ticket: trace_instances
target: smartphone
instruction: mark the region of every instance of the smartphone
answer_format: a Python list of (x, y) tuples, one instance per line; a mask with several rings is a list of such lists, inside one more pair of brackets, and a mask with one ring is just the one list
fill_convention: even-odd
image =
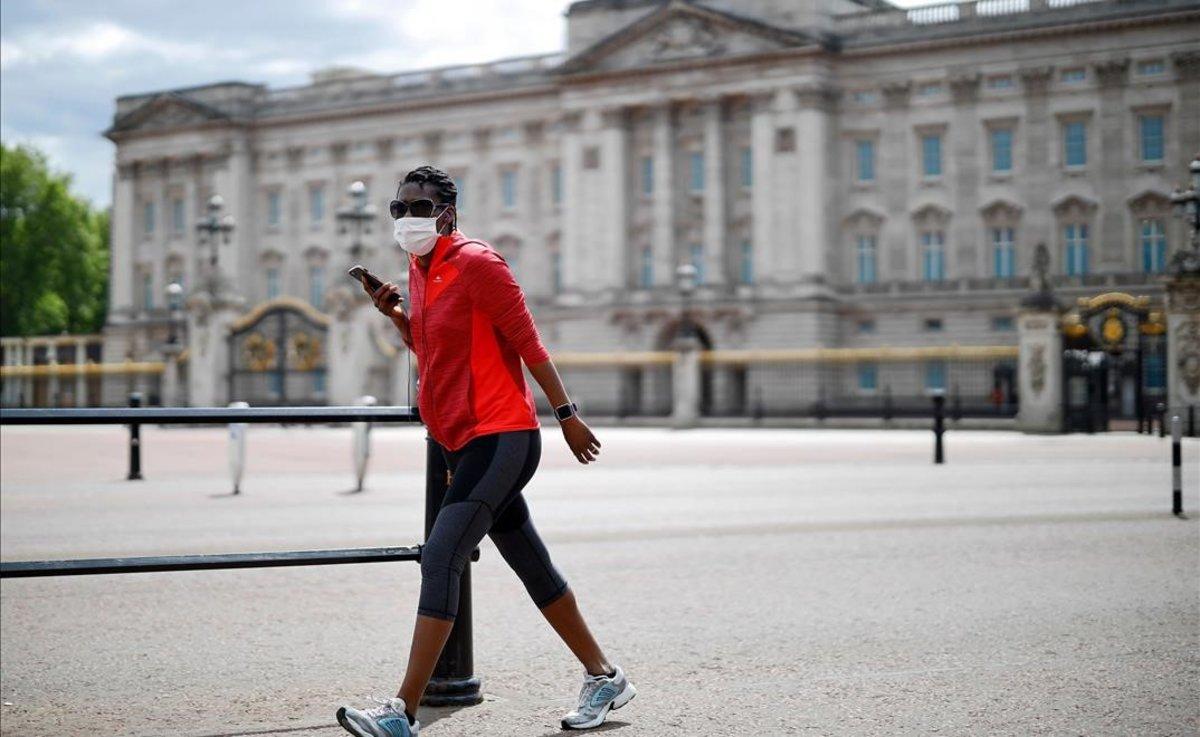
[[(356, 264), (349, 269), (347, 273), (350, 277), (360, 282), (369, 293), (372, 293), (382, 286), (383, 282), (361, 265)], [(389, 296), (388, 304), (400, 301), (400, 295), (394, 294)]]

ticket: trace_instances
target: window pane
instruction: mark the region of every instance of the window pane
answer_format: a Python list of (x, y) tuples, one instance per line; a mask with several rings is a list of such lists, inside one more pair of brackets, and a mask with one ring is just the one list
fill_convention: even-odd
[(314, 266), (310, 268), (310, 303), (318, 309), (322, 309), (324, 305), (325, 281), (325, 277), (324, 268), (320, 266)]
[(553, 289), (556, 293), (562, 290), (562, 259), (560, 251), (555, 251), (551, 253), (552, 265), (552, 283)]
[(562, 175), (561, 165), (555, 164), (551, 171), (551, 182), (552, 200), (555, 205), (561, 204), (562, 196)]
[(177, 234), (183, 233), (185, 229), (185, 221), (184, 200), (177, 198), (172, 201), (172, 213), (173, 231)]
[(1065, 164), (1069, 166), (1082, 166), (1086, 164), (1086, 130), (1084, 122), (1078, 121), (1066, 124), (1064, 131)]
[(992, 152), (993, 172), (1007, 172), (1012, 170), (1012, 131), (1007, 129), (992, 130)]
[(654, 178), (653, 157), (646, 156), (641, 158), (641, 188), (642, 194), (648, 196), (653, 193), (654, 185)]
[(155, 225), (155, 206), (153, 202), (146, 202), (144, 206), (144, 232), (151, 235), (154, 231)]
[(741, 246), (741, 283), (750, 285), (753, 281), (753, 259), (752, 244), (750, 240), (743, 240)]
[(923, 172), (926, 177), (940, 176), (942, 172), (941, 153), (941, 137), (937, 135), (927, 135), (922, 137), (922, 150)]
[(272, 226), (278, 226), (281, 221), (281, 195), (278, 191), (273, 191), (268, 194), (268, 224)]
[(1141, 157), (1143, 161), (1161, 161), (1163, 157), (1163, 118), (1160, 114), (1152, 116), (1144, 116), (1140, 117), (1141, 129)]
[(651, 287), (653, 284), (653, 252), (651, 246), (643, 246), (641, 254), (640, 285), (643, 287)]
[(273, 299), (279, 296), (280, 284), (279, 273), (279, 269), (275, 267), (271, 267), (266, 270), (266, 299)]
[(748, 188), (753, 186), (753, 164), (752, 149), (749, 147), (743, 147), (740, 152), (741, 160), (741, 181), (743, 186)]
[(926, 390), (945, 390), (945, 363), (941, 361), (934, 361), (926, 364), (925, 381)]
[(866, 182), (874, 180), (874, 148), (873, 141), (867, 140), (858, 140), (856, 144), (857, 172), (859, 181)]
[(310, 188), (309, 193), (309, 202), (310, 220), (315, 223), (324, 220), (324, 188), (320, 185), (315, 185)]
[(697, 192), (703, 191), (705, 183), (704, 178), (704, 155), (700, 152), (692, 152), (690, 155), (690, 191)]
[(877, 387), (877, 368), (875, 364), (859, 364), (857, 369), (858, 379), (858, 386), (861, 391), (875, 391)]
[(512, 170), (504, 170), (501, 175), (501, 184), (502, 206), (505, 209), (512, 209), (516, 207), (517, 189), (517, 173)]

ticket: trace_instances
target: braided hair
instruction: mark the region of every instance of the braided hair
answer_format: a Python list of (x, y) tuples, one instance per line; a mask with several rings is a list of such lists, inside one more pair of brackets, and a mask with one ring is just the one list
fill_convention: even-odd
[(442, 203), (456, 206), (457, 188), (452, 178), (441, 170), (431, 166), (423, 165), (409, 172), (403, 180), (402, 184), (415, 183), (422, 185), (429, 184), (433, 187)]

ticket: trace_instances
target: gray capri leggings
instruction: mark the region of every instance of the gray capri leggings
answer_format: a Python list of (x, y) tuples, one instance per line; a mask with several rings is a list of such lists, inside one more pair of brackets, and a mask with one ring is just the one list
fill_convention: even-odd
[(489, 434), (474, 438), (458, 451), (443, 451), (452, 477), (430, 534), (422, 549), (420, 564), (422, 577), (418, 614), (449, 620), (457, 617), (461, 574), (472, 551), (487, 533), (504, 559), (519, 577), (537, 607), (543, 608), (567, 592), (567, 583), (551, 561), (548, 553), (534, 526), (521, 490), (532, 477), (539, 463), (541, 450), (540, 430), (532, 429)]

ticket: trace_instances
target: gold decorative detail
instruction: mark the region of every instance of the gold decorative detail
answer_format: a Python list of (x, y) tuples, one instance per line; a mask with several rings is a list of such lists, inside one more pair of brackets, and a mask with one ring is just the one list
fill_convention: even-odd
[(266, 338), (260, 333), (256, 333), (250, 335), (243, 344), (243, 354), (246, 362), (250, 369), (256, 371), (264, 371), (274, 368), (276, 363), (277, 349), (275, 342)]
[(253, 308), (247, 313), (230, 324), (229, 328), (231, 332), (236, 332), (254, 324), (271, 310), (279, 308), (287, 308), (300, 312), (311, 321), (323, 327), (328, 327), (331, 321), (330, 317), (319, 311), (306, 302), (293, 297), (285, 296), (263, 302)]
[(59, 377), (85, 375), (154, 375), (163, 373), (166, 365), (162, 362), (137, 362), (127, 361), (118, 363), (54, 364), (22, 365), (7, 365), (0, 367), (0, 377), (5, 378), (58, 376)]
[(1068, 337), (1074, 339), (1079, 339), (1086, 335), (1087, 331), (1087, 327), (1081, 322), (1080, 315), (1075, 311), (1064, 316), (1062, 320), (1062, 332)]
[(1139, 325), (1140, 332), (1146, 335), (1163, 335), (1166, 331), (1166, 326), (1162, 312), (1156, 310), (1150, 312), (1147, 320)]
[(1120, 319), (1118, 310), (1115, 308), (1111, 308), (1102, 325), (1101, 332), (1102, 337), (1105, 342), (1110, 345), (1119, 345), (1123, 340), (1126, 333), (1124, 322)]
[[(967, 360), (1018, 359), (1018, 346), (952, 346), (848, 348), (775, 349), (743, 350), (713, 350), (701, 352), (701, 362), (707, 364), (787, 363), (841, 363), (954, 359)], [(666, 352), (665, 356), (674, 356), (673, 352)], [(556, 355), (554, 359), (557, 365), (560, 358)]]
[(1149, 297), (1143, 296), (1135, 297), (1127, 293), (1111, 292), (1098, 295), (1091, 298), (1079, 297), (1078, 306), (1088, 311), (1097, 311), (1106, 307), (1119, 306), (1134, 309), (1146, 309), (1150, 303)]
[(289, 341), (290, 359), (289, 363), (293, 364), (295, 368), (306, 371), (313, 370), (321, 367), (323, 363), (323, 347), (320, 339), (308, 333), (298, 332), (292, 335)]

